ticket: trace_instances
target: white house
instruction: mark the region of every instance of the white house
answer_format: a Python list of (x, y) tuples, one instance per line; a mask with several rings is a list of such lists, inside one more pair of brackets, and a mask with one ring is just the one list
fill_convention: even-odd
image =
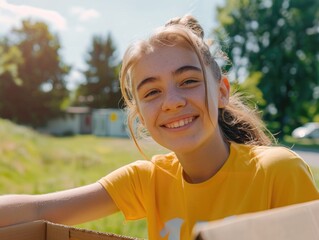
[(128, 135), (127, 126), (125, 122), (126, 122), (126, 115), (124, 111), (120, 109), (95, 109), (92, 113), (92, 134), (99, 136), (108, 136), (123, 137), (127, 137)]
[(50, 120), (44, 128), (39, 129), (39, 131), (59, 136), (71, 135), (82, 134), (90, 134), (92, 131), (92, 114), (90, 108), (86, 107), (69, 107), (66, 111), (64, 116), (59, 118)]

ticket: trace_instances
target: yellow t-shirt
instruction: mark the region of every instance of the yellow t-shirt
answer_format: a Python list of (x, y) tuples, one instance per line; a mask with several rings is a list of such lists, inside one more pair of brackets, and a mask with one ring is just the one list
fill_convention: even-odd
[(200, 184), (191, 184), (185, 181), (182, 176), (182, 167), (174, 153), (154, 156), (151, 161), (141, 160), (123, 167), (111, 173), (99, 181), (111, 196), (118, 207), (124, 214), (127, 220), (147, 218), (149, 239), (190, 239), (192, 229), (195, 223), (214, 220), (245, 213), (259, 211), (312, 200), (319, 199), (319, 194), (314, 182), (313, 177), (308, 165), (295, 153), (283, 147), (266, 147), (243, 145), (231, 142), (230, 155), (222, 168), (210, 179)]

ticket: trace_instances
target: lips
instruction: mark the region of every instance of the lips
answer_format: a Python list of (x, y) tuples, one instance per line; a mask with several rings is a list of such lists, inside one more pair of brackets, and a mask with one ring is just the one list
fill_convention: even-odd
[(167, 128), (172, 129), (179, 128), (191, 123), (192, 122), (194, 121), (195, 117), (193, 116), (194, 117), (189, 117), (175, 121), (162, 125)]

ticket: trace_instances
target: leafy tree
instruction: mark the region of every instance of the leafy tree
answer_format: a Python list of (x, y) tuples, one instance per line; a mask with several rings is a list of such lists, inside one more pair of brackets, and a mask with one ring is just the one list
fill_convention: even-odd
[[(2, 48), (6, 56), (11, 56), (11, 59), (15, 59), (15, 64), (11, 64), (11, 70), (4, 71), (4, 74), (0, 75), (0, 83), (1, 87), (0, 94), (0, 115), (1, 117), (13, 120), (18, 123), (34, 126), (40, 126), (50, 119), (61, 114), (61, 105), (63, 101), (68, 95), (64, 79), (70, 68), (62, 62), (59, 53), (60, 48), (61, 48), (58, 37), (49, 32), (48, 26), (42, 22), (33, 22), (30, 20), (23, 20), (21, 28), (12, 29), (8, 36), (9, 41), (6, 47), (3, 43)], [(8, 69), (4, 63), (1, 63), (3, 69)]]
[(93, 37), (91, 50), (89, 51), (87, 60), (86, 61), (88, 68), (84, 73), (86, 80), (84, 84), (80, 85), (77, 91), (77, 105), (88, 106), (94, 108), (118, 108), (121, 98), (121, 94), (119, 86), (118, 75), (118, 68), (116, 61), (115, 48), (110, 34), (109, 33), (106, 39), (100, 36)]
[[(15, 46), (9, 46), (4, 39), (3, 42), (0, 42), (0, 76), (2, 80), (1, 82), (0, 80), (0, 91), (5, 89), (4, 84), (6, 84), (6, 81), (12, 81), (17, 85), (21, 85), (23, 81), (19, 78), (18, 73), (18, 69), (19, 65), (23, 63), (22, 55), (19, 49)], [(3, 79), (8, 79), (6, 80)]]
[(246, 78), (244, 82), (234, 81), (232, 83), (232, 88), (233, 92), (238, 92), (247, 99), (246, 103), (250, 103), (253, 107), (255, 107), (257, 103), (259, 106), (265, 106), (266, 103), (262, 92), (257, 86), (259, 83), (262, 76), (262, 73), (258, 72), (254, 72), (254, 73), (250, 75)]
[(2, 113), (9, 111), (7, 110), (14, 111), (9, 108), (6, 96), (12, 92), (12, 86), (21, 86), (22, 82), (18, 75), (18, 70), (19, 66), (23, 63), (22, 55), (20, 51), (17, 47), (13, 46), (9, 46), (7, 41), (5, 38), (0, 44), (0, 57), (1, 55), (0, 62), (0, 110), (1, 116), (6, 115)]
[(233, 63), (233, 69), (237, 77), (244, 71), (250, 76), (257, 72), (262, 74), (258, 85), (267, 104), (259, 104), (264, 111), (265, 120), (271, 122), (273, 130), (283, 133), (289, 133), (291, 129), (303, 122), (314, 120), (319, 111), (318, 101), (319, 77), (319, 0), (226, 0), (225, 6), (219, 8), (218, 18), (221, 26), (215, 30), (220, 39), (228, 42), (230, 51), (228, 53)]

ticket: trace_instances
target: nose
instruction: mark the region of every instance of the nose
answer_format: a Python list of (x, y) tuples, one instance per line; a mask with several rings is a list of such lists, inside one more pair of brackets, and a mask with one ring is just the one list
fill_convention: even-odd
[(169, 111), (176, 110), (185, 106), (186, 104), (186, 100), (185, 96), (184, 96), (177, 91), (173, 90), (167, 92), (164, 98), (162, 105), (162, 111)]

